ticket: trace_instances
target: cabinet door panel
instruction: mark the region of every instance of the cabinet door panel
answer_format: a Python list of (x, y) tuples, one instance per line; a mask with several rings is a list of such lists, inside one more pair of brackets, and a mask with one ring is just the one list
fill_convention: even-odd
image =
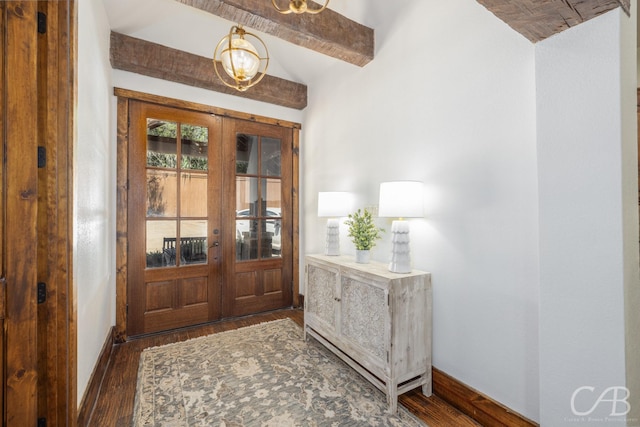
[(332, 330), (335, 330), (336, 320), (336, 311), (335, 307), (336, 297), (336, 286), (338, 279), (338, 271), (319, 267), (314, 265), (308, 265), (307, 270), (307, 284), (306, 291), (307, 297), (305, 301), (306, 306), (305, 311), (311, 315), (311, 318), (314, 318), (323, 323)]
[(366, 353), (373, 356), (383, 362), (387, 361), (388, 324), (389, 320), (387, 290), (348, 276), (342, 275), (341, 280), (341, 311), (340, 315), (341, 321), (340, 329), (343, 336), (353, 344), (357, 344), (364, 349)]

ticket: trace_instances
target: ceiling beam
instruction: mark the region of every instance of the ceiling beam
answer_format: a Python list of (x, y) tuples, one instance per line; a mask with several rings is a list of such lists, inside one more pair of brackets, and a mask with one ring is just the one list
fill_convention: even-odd
[(476, 0), (495, 15), (529, 40), (535, 43), (618, 7), (622, 7), (626, 13), (630, 14), (630, 0), (547, 0), (543, 1), (537, 0)]
[(307, 104), (307, 89), (306, 85), (286, 80), (266, 74), (259, 84), (243, 92), (238, 91), (223, 84), (216, 75), (211, 58), (207, 58), (114, 32), (111, 32), (110, 43), (110, 61), (113, 68), (206, 89), (300, 110), (304, 109)]
[(299, 15), (292, 14), (284, 15), (277, 12), (269, 0), (256, 1), (252, 0), (174, 0), (199, 9), (254, 30), (269, 34), (289, 42), (344, 61), (362, 67), (374, 59), (374, 31), (329, 9), (314, 15), (307, 14)]

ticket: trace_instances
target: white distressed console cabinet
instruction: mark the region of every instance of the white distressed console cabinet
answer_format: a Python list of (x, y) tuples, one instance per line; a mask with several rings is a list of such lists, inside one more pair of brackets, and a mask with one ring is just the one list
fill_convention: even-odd
[(342, 256), (307, 255), (305, 259), (306, 282), (304, 304), (305, 339), (307, 334), (315, 338), (386, 394), (390, 412), (396, 413), (398, 395), (420, 386), (425, 396), (430, 396), (432, 391), (431, 354), (431, 336), (432, 306), (430, 273), (415, 270), (408, 274), (390, 273), (386, 264), (375, 262), (364, 264), (355, 263), (354, 257)]

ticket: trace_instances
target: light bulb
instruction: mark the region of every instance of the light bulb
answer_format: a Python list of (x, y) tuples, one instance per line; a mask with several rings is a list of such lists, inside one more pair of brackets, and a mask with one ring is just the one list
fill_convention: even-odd
[(225, 72), (231, 77), (240, 81), (247, 81), (255, 77), (259, 70), (260, 62), (258, 53), (254, 46), (243, 38), (233, 38), (231, 41), (231, 49), (227, 44), (225, 48), (221, 53), (220, 58)]

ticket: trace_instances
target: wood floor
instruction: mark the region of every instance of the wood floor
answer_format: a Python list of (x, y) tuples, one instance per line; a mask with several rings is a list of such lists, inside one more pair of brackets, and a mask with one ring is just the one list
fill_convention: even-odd
[[(304, 313), (300, 310), (282, 310), (208, 325), (185, 329), (134, 340), (115, 346), (98, 397), (97, 402), (86, 425), (93, 427), (114, 426), (119, 427), (130, 426), (133, 410), (139, 357), (142, 350), (148, 347), (170, 343), (251, 325), (258, 323), (290, 317), (302, 326)], [(428, 398), (421, 394), (419, 388), (400, 396), (399, 402), (431, 427), (476, 426), (480, 425), (445, 403), (435, 395)]]

